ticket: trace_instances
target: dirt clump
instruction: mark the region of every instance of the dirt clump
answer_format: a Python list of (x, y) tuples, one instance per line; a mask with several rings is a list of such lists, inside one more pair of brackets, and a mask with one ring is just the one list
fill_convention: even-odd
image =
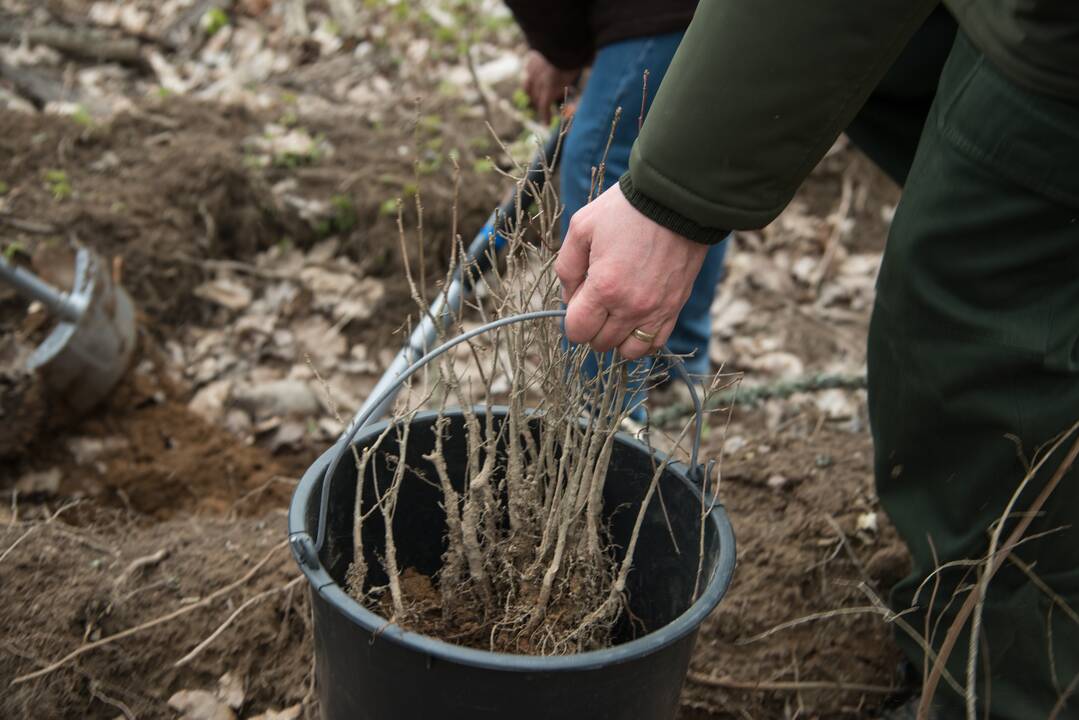
[(20, 453), (37, 435), (45, 419), (45, 399), (43, 385), (39, 375), (24, 368), (26, 351), (10, 337), (0, 342), (0, 460)]
[(260, 448), (248, 445), (188, 410), (181, 386), (176, 385), (164, 368), (153, 361), (145, 348), (132, 369), (103, 406), (84, 418), (66, 422), (64, 418), (49, 418), (48, 430), (38, 433), (33, 442), (19, 448), (20, 454), (0, 472), (0, 488), (16, 487), (20, 477), (43, 471), (58, 472), (62, 479), (58, 491), (62, 497), (89, 498), (107, 506), (126, 508), (139, 516), (161, 520), (182, 515), (251, 515), (285, 507), (298, 475), (295, 466), (308, 464), (311, 456), (296, 457), (288, 467)]

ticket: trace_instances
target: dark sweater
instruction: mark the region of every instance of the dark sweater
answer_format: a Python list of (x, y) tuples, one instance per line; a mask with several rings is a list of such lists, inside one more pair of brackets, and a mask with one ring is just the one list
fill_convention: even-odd
[(588, 64), (597, 49), (621, 40), (685, 30), (693, 16), (698, 0), (563, 0), (542, 2), (538, 0), (507, 0), (531, 47), (541, 53), (553, 64), (562, 69), (579, 69)]

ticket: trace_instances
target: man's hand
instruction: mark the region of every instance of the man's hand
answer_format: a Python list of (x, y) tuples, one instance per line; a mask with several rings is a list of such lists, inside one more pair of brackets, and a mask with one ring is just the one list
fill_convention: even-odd
[[(687, 299), (709, 247), (680, 236), (644, 216), (626, 201), (619, 186), (615, 184), (597, 199), (580, 210), (573, 217), (554, 267), (563, 285), (563, 300), (568, 305), (565, 323), (566, 336), (572, 343), (589, 343), (595, 351), (604, 352), (617, 347), (625, 358), (637, 359), (665, 344)], [(634, 329), (655, 339), (646, 342), (634, 335)]]
[(550, 121), (552, 107), (566, 97), (567, 89), (575, 84), (580, 72), (579, 70), (562, 70), (552, 64), (538, 51), (530, 50), (525, 60), (525, 74), (523, 88), (529, 97), (540, 121), (545, 124)]

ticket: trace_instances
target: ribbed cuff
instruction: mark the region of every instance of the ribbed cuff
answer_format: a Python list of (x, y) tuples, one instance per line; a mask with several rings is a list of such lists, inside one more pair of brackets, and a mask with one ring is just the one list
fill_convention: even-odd
[(638, 190), (634, 187), (630, 172), (626, 171), (621, 177), (619, 182), (623, 195), (634, 208), (650, 219), (666, 228), (695, 242), (711, 245), (719, 243), (730, 234), (730, 230), (720, 228), (704, 227), (655, 201)]

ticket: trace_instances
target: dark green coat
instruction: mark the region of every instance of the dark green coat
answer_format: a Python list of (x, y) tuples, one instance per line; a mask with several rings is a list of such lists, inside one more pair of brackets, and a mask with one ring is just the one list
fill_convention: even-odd
[[(730, 229), (758, 228), (772, 221), (788, 203), (800, 184), (848, 124), (925, 18), (939, 4), (934, 0), (708, 0), (702, 2), (654, 102), (631, 156), (630, 170), (622, 180), (623, 193), (638, 210), (665, 226), (700, 242), (719, 242)], [(1022, 87), (1079, 105), (1079, 0), (951, 0), (947, 4), (970, 39), (1000, 71)]]

